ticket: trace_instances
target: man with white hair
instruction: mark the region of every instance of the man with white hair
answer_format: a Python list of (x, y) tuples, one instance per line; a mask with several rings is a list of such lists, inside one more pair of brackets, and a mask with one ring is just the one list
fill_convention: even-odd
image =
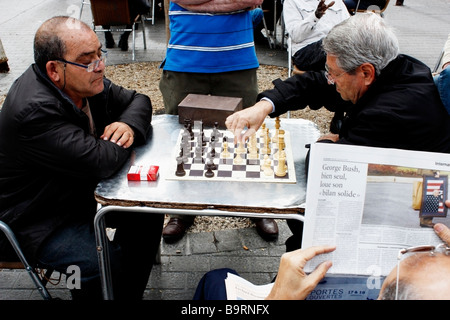
[[(258, 94), (258, 102), (253, 106), (229, 116), (226, 121), (227, 127), (232, 130), (237, 140), (247, 139), (259, 128), (267, 116), (276, 117), (290, 110), (308, 108), (315, 110), (324, 107), (332, 111), (342, 111), (346, 113), (339, 134), (327, 134), (318, 139), (322, 142), (332, 142), (346, 144), (436, 152), (450, 152), (450, 119), (441, 101), (430, 70), (426, 65), (414, 58), (399, 53), (398, 40), (394, 33), (381, 17), (373, 13), (363, 13), (354, 16), (335, 26), (323, 40), (323, 46), (327, 56), (325, 72), (309, 72), (289, 78), (284, 81), (278, 79), (274, 81), (275, 88)], [(301, 243), (301, 226), (290, 227), (298, 239), (291, 238), (293, 246), (288, 251), (299, 247)]]

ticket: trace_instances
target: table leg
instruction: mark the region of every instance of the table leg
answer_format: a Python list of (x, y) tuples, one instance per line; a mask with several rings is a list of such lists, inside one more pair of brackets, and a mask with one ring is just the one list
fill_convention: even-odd
[(219, 216), (257, 218), (290, 219), (304, 221), (304, 215), (292, 213), (290, 214), (254, 213), (238, 212), (224, 211), (213, 209), (194, 210), (190, 209), (173, 209), (146, 207), (136, 207), (112, 206), (101, 206), (98, 210), (94, 219), (94, 227), (96, 238), (97, 250), (99, 262), (100, 276), (102, 287), (102, 292), (104, 300), (110, 300), (114, 299), (113, 292), (111, 269), (109, 257), (109, 253), (108, 240), (106, 234), (105, 215), (110, 211), (116, 212), (121, 211), (130, 213), (135, 212), (146, 212), (155, 214), (168, 214), (208, 216)]

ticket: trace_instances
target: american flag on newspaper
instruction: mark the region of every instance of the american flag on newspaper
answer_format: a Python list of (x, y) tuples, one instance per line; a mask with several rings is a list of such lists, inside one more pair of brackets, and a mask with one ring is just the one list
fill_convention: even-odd
[(444, 192), (446, 184), (446, 179), (432, 177), (432, 178), (425, 180), (425, 192), (424, 199), (422, 207), (422, 215), (431, 216), (446, 216), (446, 208), (444, 204)]

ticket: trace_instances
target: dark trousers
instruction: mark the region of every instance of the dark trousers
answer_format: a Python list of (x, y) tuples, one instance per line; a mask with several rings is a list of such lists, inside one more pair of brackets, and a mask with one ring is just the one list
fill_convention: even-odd
[[(128, 214), (111, 212), (106, 215), (106, 227), (116, 228), (114, 240), (109, 243), (111, 267), (115, 299), (141, 299), (159, 248), (164, 216), (159, 214), (132, 213)], [(98, 259), (93, 221), (69, 223), (59, 229), (41, 246), (38, 256), (38, 260), (41, 265), (53, 267), (57, 271), (65, 274), (70, 266), (78, 266), (80, 271), (81, 288), (71, 290), (73, 300), (93, 300), (102, 298)]]
[(194, 295), (193, 300), (227, 300), (227, 297), (225, 284), (225, 280), (227, 277), (227, 273), (232, 273), (238, 275), (238, 274), (235, 270), (227, 268), (223, 268), (221, 269), (216, 269), (208, 272), (203, 276), (198, 285), (196, 291)]
[(322, 40), (318, 41), (310, 44), (300, 49), (293, 55), (292, 60), (293, 58), (293, 63), (299, 70), (304, 71), (320, 71), (325, 70), (326, 58), (326, 54), (322, 46)]
[(189, 93), (233, 97), (241, 97), (243, 100), (243, 108), (249, 107), (255, 104), (258, 92), (257, 79), (257, 69), (244, 70), (219, 73), (197, 73), (175, 72), (164, 70), (162, 74), (159, 86), (163, 96), (165, 111), (168, 114), (178, 114), (178, 105)]

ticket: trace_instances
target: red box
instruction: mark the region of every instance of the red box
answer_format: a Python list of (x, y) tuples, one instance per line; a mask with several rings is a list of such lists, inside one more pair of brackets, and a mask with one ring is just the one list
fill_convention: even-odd
[(127, 177), (129, 181), (155, 181), (158, 179), (159, 171), (159, 166), (149, 165), (132, 165), (129, 170), (127, 174)]

